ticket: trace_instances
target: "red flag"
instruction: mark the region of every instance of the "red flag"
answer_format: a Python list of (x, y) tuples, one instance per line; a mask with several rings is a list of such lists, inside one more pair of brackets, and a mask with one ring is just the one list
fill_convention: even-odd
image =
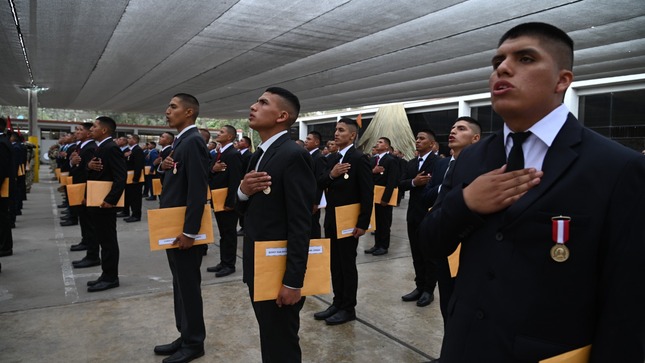
[(358, 123), (359, 128), (362, 128), (362, 114), (359, 114), (356, 119), (357, 125)]
[(9, 116), (7, 116), (7, 124), (6, 129), (9, 131), (13, 131), (11, 124), (11, 121)]

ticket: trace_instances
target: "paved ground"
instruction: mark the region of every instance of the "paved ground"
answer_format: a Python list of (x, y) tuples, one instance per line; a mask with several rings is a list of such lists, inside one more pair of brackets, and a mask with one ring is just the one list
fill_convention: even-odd
[[(100, 267), (73, 269), (70, 262), (84, 257), (84, 252), (69, 252), (69, 246), (80, 241), (80, 230), (77, 226), (60, 227), (57, 206), (62, 201), (46, 165), (41, 171), (41, 182), (34, 185), (13, 232), (15, 255), (1, 258), (2, 268), (0, 275), (0, 362), (158, 362), (163, 358), (152, 354), (153, 345), (168, 342), (176, 338), (173, 315), (171, 276), (164, 252), (149, 252), (146, 211), (141, 222), (128, 224), (120, 220), (117, 225), (121, 252), (119, 288), (97, 293), (87, 293), (85, 283), (100, 276)], [(362, 250), (373, 245), (373, 236), (361, 237), (358, 260), (359, 280), (357, 321), (332, 327), (313, 319), (312, 314), (327, 307), (331, 301), (331, 295), (308, 297), (301, 315), (301, 343), (304, 362), (422, 362), (438, 356), (443, 331), (436, 290), (435, 301), (429, 307), (419, 308), (413, 303), (402, 303), (400, 296), (413, 289), (413, 270), (405, 224), (406, 199), (395, 209), (390, 251), (388, 255), (376, 257), (362, 254)], [(225, 278), (216, 278), (204, 269), (219, 262), (219, 248), (217, 244), (210, 245), (202, 266), (204, 308), (207, 331), (206, 355), (197, 362), (260, 362), (259, 335), (246, 287), (242, 282), (241, 238), (239, 238), (237, 272)], [(158, 202), (144, 201), (144, 209), (158, 208)]]

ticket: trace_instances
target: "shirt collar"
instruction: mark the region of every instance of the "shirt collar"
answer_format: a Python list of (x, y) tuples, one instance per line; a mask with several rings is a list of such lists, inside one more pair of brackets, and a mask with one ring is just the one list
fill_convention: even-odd
[(233, 143), (229, 143), (226, 145), (221, 147), (219, 152), (222, 153), (227, 149), (233, 145)]
[(86, 145), (90, 142), (94, 140), (91, 139), (89, 139), (81, 143), (81, 148), (85, 147), (85, 145)]
[(167, 145), (165, 146), (160, 150), (163, 151), (168, 148), (172, 146), (173, 145)]
[(257, 147), (260, 148), (265, 152), (269, 149), (272, 144), (281, 136), (287, 133), (287, 129), (282, 131), (274, 135), (264, 142), (263, 142)]
[(100, 141), (95, 142), (97, 143), (97, 146), (99, 146), (108, 140), (113, 139), (111, 138), (113, 137), (109, 136), (104, 139)]
[[(568, 116), (569, 110), (564, 104), (562, 104), (547, 115), (528, 129), (534, 135), (550, 148), (555, 138), (566, 121)], [(504, 134), (505, 145), (507, 144), (511, 131), (505, 123), (503, 128)]]
[(196, 125), (192, 124), (183, 129), (176, 137), (176, 139), (180, 138), (185, 132), (191, 129), (196, 128)]
[(314, 155), (313, 154), (320, 149), (317, 148), (312, 149), (310, 152), (309, 150), (310, 155)]

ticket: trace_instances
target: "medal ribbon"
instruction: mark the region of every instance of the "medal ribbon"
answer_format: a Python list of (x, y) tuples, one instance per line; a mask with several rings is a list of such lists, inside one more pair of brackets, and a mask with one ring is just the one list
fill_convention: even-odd
[(563, 244), (567, 242), (569, 238), (569, 227), (570, 219), (552, 219), (552, 237), (554, 242), (558, 243)]

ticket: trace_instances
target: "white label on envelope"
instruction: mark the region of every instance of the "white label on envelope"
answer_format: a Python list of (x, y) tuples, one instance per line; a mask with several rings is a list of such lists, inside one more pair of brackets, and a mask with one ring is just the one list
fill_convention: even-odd
[(267, 248), (266, 251), (266, 256), (272, 257), (270, 256), (286, 256), (287, 254), (287, 248)]
[(322, 254), (323, 252), (323, 246), (310, 246), (309, 249), (309, 254)]

